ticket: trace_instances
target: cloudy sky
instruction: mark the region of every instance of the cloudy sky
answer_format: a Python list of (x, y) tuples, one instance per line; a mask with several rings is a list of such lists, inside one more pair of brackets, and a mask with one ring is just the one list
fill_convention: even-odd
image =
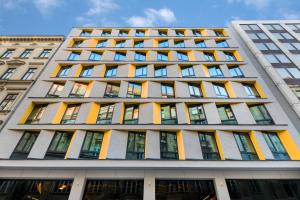
[(71, 28), (75, 26), (175, 26), (179, 27), (184, 26), (191, 27), (198, 26), (202, 27), (219, 26), (226, 26), (231, 20), (238, 19), (300, 19), (300, 0), (0, 0), (0, 35), (5, 35), (12, 34), (16, 35), (25, 34), (68, 34)]

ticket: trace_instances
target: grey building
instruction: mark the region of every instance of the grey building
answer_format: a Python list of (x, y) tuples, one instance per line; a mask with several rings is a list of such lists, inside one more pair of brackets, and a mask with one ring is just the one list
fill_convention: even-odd
[(227, 28), (162, 28), (73, 28), (69, 35), (0, 133), (0, 197), (26, 197), (56, 199), (143, 199), (147, 200), (182, 199), (218, 199), (222, 200), (235, 199), (295, 199), (299, 198), (300, 176), (300, 139), (299, 132), (256, 69), (254, 61), (248, 57)]

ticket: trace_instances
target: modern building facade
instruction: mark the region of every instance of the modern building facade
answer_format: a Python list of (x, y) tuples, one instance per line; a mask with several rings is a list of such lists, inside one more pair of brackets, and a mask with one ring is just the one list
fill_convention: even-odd
[(3, 124), (14, 110), (16, 106), (41, 71), (59, 46), (63, 42), (64, 38), (63, 36), (0, 36), (0, 103), (0, 126), (2, 127)]
[(281, 92), (298, 117), (299, 120), (300, 116), (300, 69), (299, 71), (300, 63), (300, 20), (269, 20), (265, 21), (233, 21), (232, 26), (233, 30), (237, 33), (253, 55), (256, 57), (259, 63), (258, 67), (261, 67), (265, 71)]
[(86, 200), (91, 199), (142, 199), (147, 200), (184, 199), (294, 199), (299, 199), (300, 177), (300, 137), (299, 132), (276, 99), (268, 86), (260, 76), (253, 64), (226, 28), (73, 28), (71, 32), (38, 79), (0, 134), (0, 199), (4, 197), (28, 197), (54, 199)]

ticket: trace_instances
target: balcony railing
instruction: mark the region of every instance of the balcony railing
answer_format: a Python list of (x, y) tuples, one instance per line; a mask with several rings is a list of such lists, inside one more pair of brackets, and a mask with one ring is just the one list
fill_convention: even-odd
[(256, 123), (262, 125), (273, 125), (274, 124), (273, 120), (269, 119), (266, 119), (262, 120), (256, 120)]
[(178, 158), (178, 153), (176, 152), (161, 152), (161, 159), (172, 159), (177, 160)]
[(124, 124), (138, 124), (138, 119), (124, 119)]
[(97, 119), (96, 124), (111, 124), (111, 119)]
[(80, 155), (79, 157), (83, 159), (99, 159), (99, 151), (82, 151), (81, 150)]
[(193, 124), (197, 124), (204, 125), (208, 124), (207, 120), (205, 119), (200, 119), (196, 120), (191, 120), (191, 122), (189, 123)]
[(219, 153), (213, 152), (202, 152), (203, 156), (203, 159), (206, 160), (220, 160), (220, 158)]
[(126, 159), (131, 160), (144, 160), (144, 152), (127, 152), (126, 155)]
[(231, 119), (227, 120), (221, 120), (221, 123), (224, 125), (237, 125), (238, 124), (236, 120), (234, 119)]
[(258, 157), (256, 153), (242, 152), (241, 153), (242, 160), (258, 160)]
[(161, 122), (161, 124), (177, 124), (177, 119), (162, 119)]

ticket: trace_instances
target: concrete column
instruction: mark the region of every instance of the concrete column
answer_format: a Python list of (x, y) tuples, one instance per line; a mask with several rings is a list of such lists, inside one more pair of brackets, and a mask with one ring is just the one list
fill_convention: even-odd
[(111, 61), (114, 60), (115, 52), (114, 51), (110, 51), (108, 50), (104, 52), (102, 56), (101, 60), (107, 60)]
[(60, 103), (52, 103), (48, 104), (48, 105), (44, 113), (43, 114), (42, 119), (41, 117), (40, 123), (52, 123), (52, 121), (54, 117), (57, 112), (58, 109), (60, 105)]
[(203, 105), (206, 117), (208, 124), (220, 124), (221, 122), (217, 108), (215, 104), (216, 103), (207, 103), (203, 104)]
[(151, 81), (149, 81), (148, 84), (148, 96), (151, 97), (161, 97), (161, 84), (157, 82)]
[(205, 77), (205, 75), (202, 65), (194, 65), (193, 67), (195, 74), (196, 77)]
[(107, 159), (125, 159), (126, 155), (127, 143), (128, 133), (124, 131), (112, 130), (111, 133), (109, 146), (107, 154)]
[(154, 77), (154, 73), (155, 69), (154, 71), (154, 66), (155, 65), (151, 64), (147, 66), (147, 71), (148, 69), (147, 73), (147, 77)]
[(227, 132), (219, 130), (218, 129), (217, 133), (219, 137), (222, 148), (224, 153), (225, 159), (240, 160), (242, 160), (242, 158), (239, 150), (235, 140), (234, 136), (232, 132)]
[(88, 115), (90, 111), (90, 108), (92, 103), (82, 103), (80, 106), (79, 110), (75, 123), (78, 124), (85, 123)]
[(29, 91), (28, 96), (33, 97), (45, 97), (48, 93), (53, 83), (52, 82), (44, 81), (39, 81), (39, 83), (34, 85), (34, 87), (30, 90)]
[(8, 130), (7, 129), (2, 131), (0, 135), (0, 158), (4, 159), (8, 159), (10, 157), (19, 141), (21, 138), (23, 134), (23, 130), (22, 132), (18, 131)]
[(195, 61), (199, 61), (203, 60), (203, 56), (202, 58), (203, 55), (198, 51), (197, 51), (192, 52), (194, 53)]
[(217, 97), (214, 90), (213, 85), (211, 82), (203, 81), (202, 83), (205, 91), (206, 97)]
[(90, 96), (91, 97), (103, 97), (105, 93), (107, 83), (106, 85), (106, 82), (96, 81), (94, 81), (94, 84), (91, 91)]
[(175, 82), (175, 91), (176, 97), (190, 98), (190, 95), (188, 85), (186, 82), (176, 81)]
[(146, 172), (145, 176), (144, 177), (144, 194), (143, 199), (146, 200), (155, 200), (155, 178), (154, 174), (153, 174), (150, 172)]
[(151, 103), (142, 103), (144, 104), (140, 104), (139, 107), (140, 112), (138, 113), (142, 113), (139, 116), (139, 124), (152, 124), (153, 122), (153, 104)]
[(66, 81), (66, 84), (65, 84), (60, 96), (63, 97), (68, 97), (70, 93), (72, 90), (74, 83), (73, 81)]
[(193, 131), (186, 130), (182, 130), (182, 134), (184, 145), (185, 158), (188, 160), (191, 159), (203, 159), (202, 152), (199, 139), (198, 133)]
[(85, 172), (79, 172), (75, 175), (72, 186), (68, 200), (82, 200), (85, 188), (86, 179), (85, 174)]
[(135, 52), (133, 51), (127, 51), (127, 55), (126, 56), (128, 61), (130, 61), (134, 60), (135, 54)]
[(226, 181), (224, 177), (217, 176), (214, 180), (215, 189), (218, 200), (229, 200), (231, 199), (227, 188)]
[(264, 104), (266, 108), (269, 113), (275, 124), (289, 124), (288, 120), (286, 119), (289, 119), (285, 117), (281, 117), (286, 115), (284, 113), (283, 111), (279, 105), (277, 104), (279, 103), (266, 103), (268, 104)]
[(127, 95), (128, 86), (128, 82), (126, 81), (121, 81), (119, 95), (121, 97), (126, 97)]
[(125, 64), (127, 65), (119, 65), (117, 71), (117, 75), (115, 76), (120, 77), (128, 77), (129, 70), (130, 64)]
[(176, 111), (178, 124), (188, 124), (188, 119), (186, 118), (187, 112), (186, 114), (185, 103), (176, 103)]
[(43, 159), (47, 151), (49, 146), (51, 143), (53, 136), (54, 138), (55, 131), (43, 130), (39, 133), (39, 135), (36, 140), (28, 156), (28, 158), (41, 159)]
[(120, 116), (122, 116), (123, 110), (123, 103), (115, 103), (114, 110), (112, 118), (112, 124), (120, 124), (122, 119), (120, 119)]
[(253, 131), (260, 148), (261, 148), (262, 151), (266, 159), (266, 160), (270, 160), (274, 159), (274, 157), (270, 149), (263, 136), (263, 133), (258, 131)]
[(160, 159), (160, 132), (158, 131), (151, 130), (147, 130), (146, 134), (145, 145), (145, 158), (148, 159)]
[(148, 57), (149, 61), (156, 61), (157, 59), (157, 52), (153, 51), (149, 51), (148, 53)]
[(105, 65), (95, 65), (93, 69), (93, 71), (91, 77), (101, 77), (102, 75), (103, 73), (104, 75)]
[(235, 104), (231, 104), (231, 107), (234, 114), (238, 123), (241, 124), (256, 124), (256, 122), (253, 117), (246, 103), (239, 103)]
[(231, 84), (232, 87), (234, 92), (236, 95), (236, 97), (244, 98), (248, 98), (248, 96), (242, 84), (234, 81), (232, 81)]
[(222, 72), (225, 77), (231, 77), (230, 73), (227, 66), (225, 65), (220, 65), (220, 68)]
[[(68, 75), (68, 77), (72, 77), (76, 76), (76, 74), (81, 67), (81, 65), (79, 64), (74, 65), (72, 66)], [(83, 60), (83, 52), (80, 56), (80, 60)], [(88, 59), (88, 55), (86, 59), (87, 61)]]
[(179, 73), (180, 74), (178, 65), (168, 65), (167, 68), (167, 76), (170, 77), (179, 77)]
[(80, 153), (81, 149), (82, 146), (85, 138), (86, 132), (83, 130), (77, 130), (74, 135), (73, 137), (73, 141), (70, 147), (69, 147), (70, 149), (67, 155), (67, 158), (70, 159), (75, 159), (79, 158)]

